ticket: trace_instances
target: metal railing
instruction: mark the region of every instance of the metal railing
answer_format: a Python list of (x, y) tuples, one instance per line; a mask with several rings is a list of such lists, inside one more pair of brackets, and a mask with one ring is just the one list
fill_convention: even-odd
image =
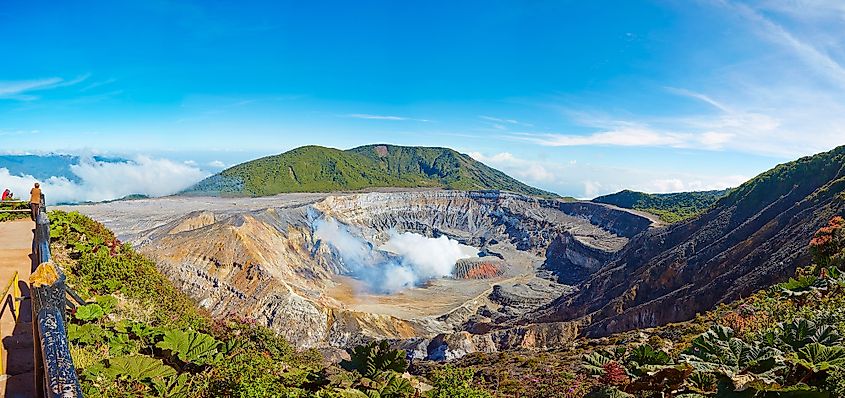
[(0, 203), (0, 213), (28, 213), (31, 211), (29, 207), (29, 202), (18, 200), (2, 200)]
[(30, 277), (30, 294), (32, 306), (32, 328), (34, 344), (34, 360), (35, 390), (38, 397), (49, 398), (71, 398), (83, 396), (69, 347), (66, 331), (66, 299), (67, 289), (65, 285), (66, 277), (59, 267), (51, 262), (50, 245), (50, 224), (42, 194), (42, 203), (36, 217), (33, 244), (34, 261), (39, 265)]

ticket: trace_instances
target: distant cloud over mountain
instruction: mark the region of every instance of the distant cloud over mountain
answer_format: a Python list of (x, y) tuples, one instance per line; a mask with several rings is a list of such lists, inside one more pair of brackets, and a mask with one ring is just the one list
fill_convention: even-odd
[(79, 202), (111, 200), (134, 194), (140, 194), (150, 196), (165, 196), (180, 191), (210, 174), (195, 166), (166, 159), (139, 155), (130, 159), (95, 157), (80, 157), (68, 155), (29, 155), (16, 161), (16, 156), (0, 156), (0, 189), (10, 189), (19, 197), (26, 199), (29, 190), (35, 182), (40, 182), (49, 203)]
[(626, 189), (631, 189), (651, 193), (663, 193), (714, 190), (737, 187), (750, 177), (739, 174), (723, 175), (717, 173), (709, 174), (690, 174), (679, 171), (650, 172), (628, 168), (620, 168), (561, 159), (549, 160), (520, 158), (508, 152), (489, 154), (478, 152), (469, 152), (470, 157), (503, 171), (527, 183), (574, 195), (580, 198), (592, 198)]

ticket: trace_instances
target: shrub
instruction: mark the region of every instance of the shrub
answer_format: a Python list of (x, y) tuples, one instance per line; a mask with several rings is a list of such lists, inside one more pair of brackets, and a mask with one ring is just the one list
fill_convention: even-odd
[(341, 365), (347, 370), (359, 372), (362, 376), (370, 378), (375, 376), (379, 373), (385, 371), (391, 371), (399, 373), (403, 373), (407, 368), (406, 354), (404, 350), (391, 350), (385, 340), (380, 342), (374, 342), (353, 348), (350, 352), (350, 361), (343, 361)]
[(428, 393), (428, 397), (433, 398), (489, 398), (491, 395), (482, 389), (478, 388), (473, 385), (474, 372), (472, 368), (457, 368), (446, 365), (443, 369), (435, 371), (431, 376), (431, 380), (434, 388)]

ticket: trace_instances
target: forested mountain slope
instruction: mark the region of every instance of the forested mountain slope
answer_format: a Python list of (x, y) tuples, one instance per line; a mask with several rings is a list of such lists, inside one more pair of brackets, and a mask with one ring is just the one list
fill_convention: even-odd
[(721, 302), (729, 301), (748, 295), (756, 290), (788, 278), (799, 264), (809, 262), (807, 239), (834, 215), (842, 214), (845, 209), (845, 146), (830, 151), (780, 165), (743, 184), (718, 201), (711, 209), (699, 217), (664, 228), (650, 230), (633, 239), (611, 262), (585, 282), (578, 293), (563, 297), (537, 315), (535, 320), (550, 321), (580, 320), (586, 324), (586, 334), (595, 336), (689, 319)]
[(602, 196), (593, 199), (594, 202), (610, 204), (620, 207), (644, 211), (658, 215), (663, 221), (671, 223), (685, 220), (702, 214), (721, 198), (728, 194), (730, 190), (720, 190), (655, 194), (626, 190)]
[(204, 180), (187, 190), (186, 194), (250, 196), (264, 196), (290, 192), (323, 192), (356, 190), (384, 187), (415, 188), (440, 188), (464, 190), (503, 190), (532, 195), (554, 197), (558, 195), (529, 186), (477, 161), (466, 155), (447, 148), (425, 147), (408, 147), (389, 145), (368, 145), (346, 150), (341, 150), (317, 146), (304, 146), (278, 155), (261, 158), (234, 166)]

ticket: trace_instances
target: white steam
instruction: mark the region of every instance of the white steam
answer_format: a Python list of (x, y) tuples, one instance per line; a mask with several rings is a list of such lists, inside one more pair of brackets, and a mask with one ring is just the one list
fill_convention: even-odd
[(470, 246), (464, 245), (445, 236), (437, 238), (430, 238), (414, 233), (406, 232), (401, 234), (393, 233), (388, 241), (379, 248), (399, 255), (402, 259), (404, 264), (412, 265), (418, 275), (425, 279), (437, 278), (451, 275), (457, 260), (465, 258), (473, 257), (477, 254), (478, 250)]
[(315, 237), (335, 248), (341, 259), (353, 276), (365, 282), (371, 292), (392, 293), (418, 285), (426, 281), (452, 275), (457, 260), (476, 256), (477, 249), (460, 243), (447, 237), (429, 238), (418, 234), (406, 232), (401, 234), (391, 233), (390, 239), (377, 250), (372, 244), (352, 234), (345, 225), (339, 223), (333, 219), (327, 220), (320, 219), (315, 222)]
[(26, 200), (29, 192), (35, 182), (40, 182), (44, 193), (49, 203), (99, 201), (115, 199), (134, 194), (141, 194), (154, 197), (168, 195), (181, 191), (205, 177), (208, 174), (193, 166), (164, 159), (156, 159), (145, 156), (139, 156), (130, 161), (120, 162), (106, 162), (82, 158), (78, 164), (70, 166), (71, 172), (79, 178), (80, 182), (71, 181), (65, 177), (51, 177), (45, 180), (38, 180), (30, 175), (12, 176), (7, 168), (0, 168), (0, 190), (8, 188), (19, 198)]

